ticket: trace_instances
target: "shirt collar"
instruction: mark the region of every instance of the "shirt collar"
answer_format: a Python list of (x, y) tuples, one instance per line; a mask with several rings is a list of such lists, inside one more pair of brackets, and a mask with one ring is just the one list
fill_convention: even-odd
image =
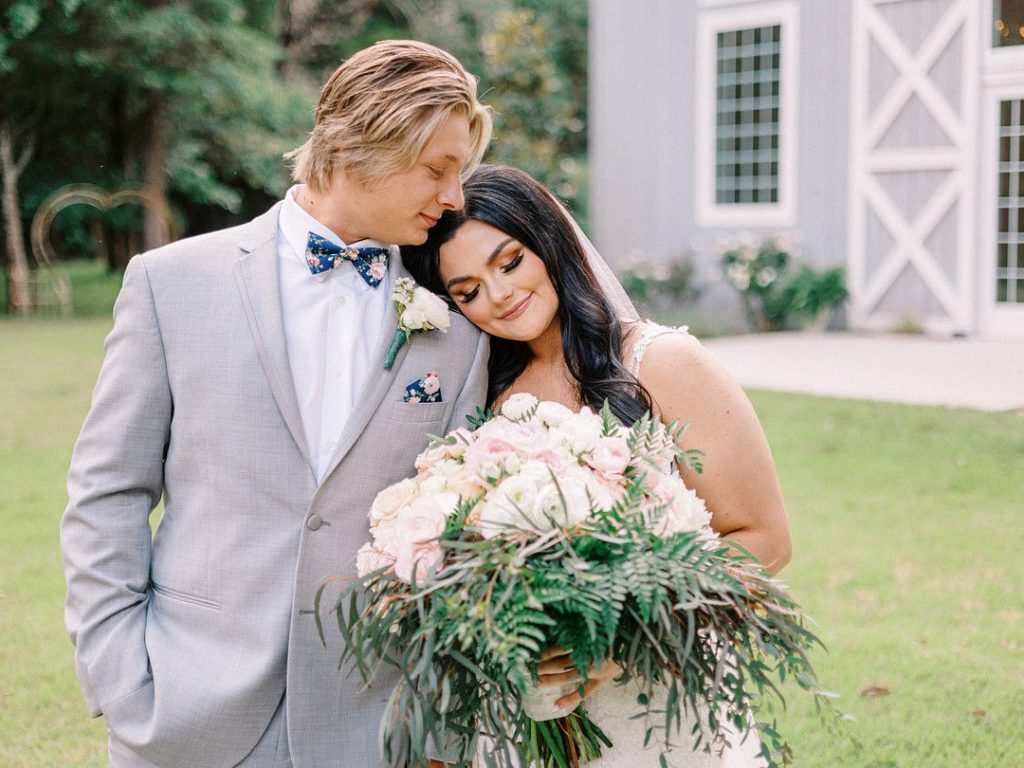
[[(395, 257), (395, 249), (388, 244), (372, 239), (364, 239), (348, 244), (334, 232), (314, 218), (299, 205), (296, 198), (303, 185), (297, 184), (290, 188), (286, 193), (279, 217), (279, 233), (290, 247), (294, 257), (308, 270), (305, 258), (306, 242), (311, 231), (341, 246), (376, 247), (391, 249), (389, 261)], [(322, 281), (337, 270), (329, 270), (313, 276)]]

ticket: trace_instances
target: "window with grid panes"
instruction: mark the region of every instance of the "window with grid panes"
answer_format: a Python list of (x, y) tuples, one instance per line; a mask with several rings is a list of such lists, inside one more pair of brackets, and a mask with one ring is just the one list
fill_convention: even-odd
[(996, 286), (996, 299), (998, 303), (1024, 304), (1024, 101), (1019, 100), (1000, 101), (999, 182)]
[(717, 204), (775, 204), (779, 198), (780, 73), (781, 24), (761, 27), (721, 32), (717, 34), (716, 125), (716, 162), (715, 196)]

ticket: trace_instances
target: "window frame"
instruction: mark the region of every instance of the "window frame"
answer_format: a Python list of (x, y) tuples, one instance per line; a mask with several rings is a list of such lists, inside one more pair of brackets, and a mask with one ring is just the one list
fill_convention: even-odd
[[(799, 72), (799, 8), (792, 0), (777, 1), (748, 5), (707, 8), (703, 5), (698, 11), (696, 49), (696, 127), (695, 136), (696, 202), (695, 219), (700, 227), (791, 227), (795, 225), (797, 168), (796, 162)], [(719, 33), (776, 25), (780, 26), (779, 116), (778, 165), (778, 200), (774, 203), (718, 203), (716, 197), (717, 123), (717, 38)]]

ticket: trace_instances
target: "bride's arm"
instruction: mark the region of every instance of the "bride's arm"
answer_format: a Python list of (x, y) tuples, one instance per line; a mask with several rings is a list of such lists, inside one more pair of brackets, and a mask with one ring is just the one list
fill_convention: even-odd
[(651, 344), (643, 358), (639, 379), (651, 395), (656, 410), (666, 424), (676, 420), (691, 423), (680, 443), (681, 447), (702, 449), (703, 474), (683, 468), (683, 480), (702, 497), (712, 515), (712, 527), (720, 534), (753, 553), (769, 572), (776, 573), (790, 560), (791, 540), (784, 502), (772, 456), (764, 433), (753, 407), (740, 387), (709, 352), (692, 336), (680, 332), (658, 336)]

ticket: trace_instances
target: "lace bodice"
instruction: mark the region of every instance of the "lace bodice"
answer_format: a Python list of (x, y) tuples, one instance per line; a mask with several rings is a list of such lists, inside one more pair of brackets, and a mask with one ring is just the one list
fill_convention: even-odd
[(639, 330), (639, 337), (634, 344), (627, 368), (632, 376), (638, 378), (643, 357), (648, 347), (656, 338), (669, 333), (688, 333), (688, 326), (673, 327), (661, 325), (650, 321), (644, 321)]

